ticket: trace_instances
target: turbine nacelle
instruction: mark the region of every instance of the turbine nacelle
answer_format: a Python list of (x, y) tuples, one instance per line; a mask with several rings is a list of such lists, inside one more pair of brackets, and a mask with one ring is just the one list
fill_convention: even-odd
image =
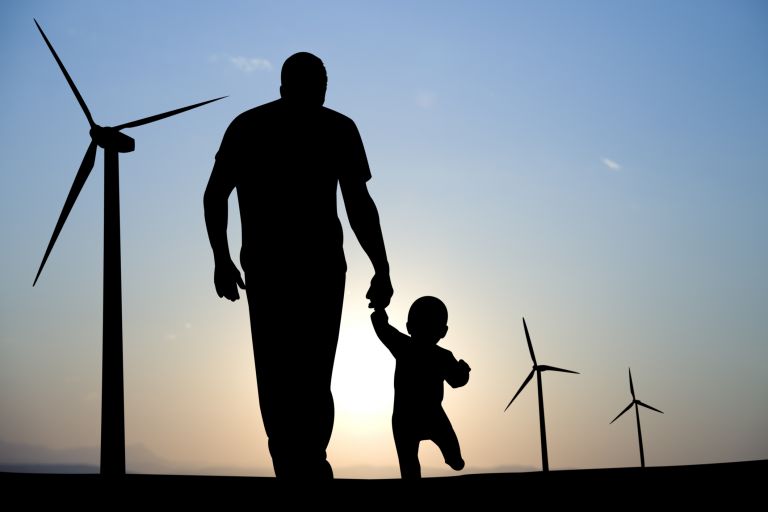
[(552, 371), (575, 374), (579, 374), (579, 372), (546, 365), (541, 365), (537, 363), (530, 336), (525, 319), (523, 317), (523, 322), (526, 339), (532, 361), (533, 361), (532, 369), (530, 373), (526, 378), (516, 393), (510, 401), (504, 411), (506, 411), (535, 375), (540, 379), (540, 374), (545, 371)]
[(104, 127), (97, 125), (90, 129), (90, 135), (93, 141), (100, 147), (113, 150), (119, 153), (128, 153), (135, 151), (135, 140), (129, 136), (124, 134), (114, 127)]

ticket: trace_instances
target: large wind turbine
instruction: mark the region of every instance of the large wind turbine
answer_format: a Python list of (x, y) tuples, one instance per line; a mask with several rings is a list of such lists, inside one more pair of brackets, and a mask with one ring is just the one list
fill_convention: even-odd
[(104, 127), (95, 123), (87, 106), (62, 62), (39, 24), (34, 20), (39, 31), (57, 63), (85, 115), (89, 124), (91, 141), (86, 151), (53, 232), (33, 284), (35, 285), (65, 222), (78, 196), (94, 165), (98, 145), (104, 149), (104, 256), (103, 283), (103, 361), (102, 370), (101, 471), (102, 475), (125, 475), (125, 442), (124, 417), (122, 326), (120, 234), (118, 157), (120, 153), (132, 152), (135, 147), (135, 140), (119, 131), (123, 129), (136, 127), (157, 121), (221, 99), (217, 98), (126, 123), (113, 127)]
[(505, 410), (505, 412), (535, 375), (537, 380), (540, 429), (542, 460), (542, 471), (549, 471), (548, 456), (543, 398), (541, 373), (545, 371), (555, 371), (576, 374), (580, 373), (573, 371), (545, 365), (539, 365), (536, 359), (525, 319), (523, 317), (523, 323), (527, 342), (533, 365), (532, 369), (517, 392), (510, 401)]
[(629, 371), (629, 376), (630, 390), (632, 397), (632, 402), (613, 419), (610, 424), (614, 422), (625, 413), (633, 406), (635, 407), (639, 446), (641, 465), (641, 467), (645, 467), (645, 461), (639, 413), (639, 406), (641, 406), (663, 414), (663, 412), (637, 399), (635, 395), (630, 368)]

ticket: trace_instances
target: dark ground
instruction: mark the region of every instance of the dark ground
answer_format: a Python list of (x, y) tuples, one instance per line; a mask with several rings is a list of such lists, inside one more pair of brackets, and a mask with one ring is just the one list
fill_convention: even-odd
[(4, 510), (14, 510), (46, 504), (69, 508), (116, 508), (118, 504), (146, 508), (212, 505), (218, 510), (235, 508), (292, 510), (310, 508), (321, 510), (337, 508), (374, 509), (398, 507), (403, 512), (421, 508), (426, 510), (443, 509), (496, 510), (517, 508), (534, 503), (548, 510), (554, 504), (603, 509), (634, 506), (641, 504), (668, 509), (672, 505), (688, 510), (691, 506), (724, 506), (728, 509), (751, 507), (763, 509), (768, 491), (768, 460), (745, 462), (687, 466), (553, 471), (546, 474), (538, 472), (470, 475), (424, 479), (418, 482), (405, 482), (398, 480), (337, 480), (323, 484), (307, 482), (279, 482), (272, 478), (153, 475), (130, 474), (120, 479), (110, 479), (95, 475), (69, 475), (0, 473), (0, 491), (6, 504), (11, 500), (19, 504)]

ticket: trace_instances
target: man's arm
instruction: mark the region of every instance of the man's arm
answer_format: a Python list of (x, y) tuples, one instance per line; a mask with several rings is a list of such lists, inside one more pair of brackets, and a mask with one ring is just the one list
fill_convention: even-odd
[(340, 180), (340, 185), (348, 218), (352, 229), (360, 244), (368, 256), (374, 268), (375, 274), (372, 279), (370, 287), (366, 296), (370, 301), (369, 308), (384, 309), (389, 305), (393, 292), (389, 274), (389, 267), (377, 209), (368, 191), (365, 180), (358, 178), (345, 178)]
[(237, 287), (244, 289), (245, 285), (239, 271), (231, 258), (227, 237), (228, 209), (228, 198), (235, 186), (233, 181), (229, 179), (224, 164), (217, 160), (212, 171), (204, 196), (204, 202), (205, 220), (210, 243), (213, 251), (215, 264), (214, 281), (218, 295), (233, 301), (240, 299)]

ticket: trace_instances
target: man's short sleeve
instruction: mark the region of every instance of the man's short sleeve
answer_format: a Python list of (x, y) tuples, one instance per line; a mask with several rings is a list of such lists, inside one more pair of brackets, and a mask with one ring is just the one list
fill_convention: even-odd
[(343, 152), (342, 165), (340, 171), (340, 179), (361, 179), (366, 182), (371, 178), (371, 174), (365, 151), (361, 137), (357, 128), (353, 121), (349, 120), (345, 132), (345, 149)]
[(234, 163), (240, 160), (240, 153), (242, 145), (240, 140), (241, 136), (241, 132), (239, 119), (237, 118), (231, 122), (226, 131), (223, 138), (218, 151), (215, 156), (216, 161), (219, 163)]

